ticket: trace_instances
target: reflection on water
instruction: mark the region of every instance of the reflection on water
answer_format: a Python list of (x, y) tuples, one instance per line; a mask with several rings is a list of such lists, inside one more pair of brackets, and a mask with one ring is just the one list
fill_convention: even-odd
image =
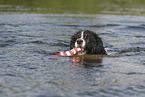
[(100, 67), (104, 65), (100, 64), (102, 63), (102, 58), (106, 56), (98, 55), (84, 55), (82, 56), (70, 57), (69, 60), (73, 62), (74, 66), (78, 66), (86, 68), (96, 67)]

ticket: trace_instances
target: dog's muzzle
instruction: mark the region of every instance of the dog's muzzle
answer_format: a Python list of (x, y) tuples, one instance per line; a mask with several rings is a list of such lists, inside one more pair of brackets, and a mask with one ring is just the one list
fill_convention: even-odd
[(77, 39), (75, 43), (75, 47), (78, 47), (76, 48), (80, 47), (85, 48), (85, 44), (86, 44), (84, 39), (78, 38), (80, 39)]
[(78, 43), (76, 44), (80, 44), (79, 45), (83, 43), (83, 40), (82, 39), (78, 39), (76, 42)]

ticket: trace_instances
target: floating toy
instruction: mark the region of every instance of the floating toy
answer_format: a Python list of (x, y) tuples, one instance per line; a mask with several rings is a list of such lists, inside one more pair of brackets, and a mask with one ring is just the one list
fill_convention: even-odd
[(79, 51), (83, 51), (84, 49), (80, 47), (81, 48), (74, 48), (68, 51), (64, 52), (60, 52), (59, 54), (55, 55), (49, 55), (54, 57), (61, 56), (73, 56), (79, 52)]

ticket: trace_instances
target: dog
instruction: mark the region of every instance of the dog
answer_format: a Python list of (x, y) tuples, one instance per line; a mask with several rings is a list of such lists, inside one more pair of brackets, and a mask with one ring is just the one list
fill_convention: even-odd
[(76, 47), (77, 48), (81, 47), (85, 50), (82, 52), (78, 52), (78, 55), (90, 54), (94, 54), (107, 55), (107, 51), (104, 49), (102, 40), (95, 32), (87, 30), (83, 30), (85, 31), (79, 31), (74, 34), (71, 38), (70, 45), (70, 49), (72, 49)]

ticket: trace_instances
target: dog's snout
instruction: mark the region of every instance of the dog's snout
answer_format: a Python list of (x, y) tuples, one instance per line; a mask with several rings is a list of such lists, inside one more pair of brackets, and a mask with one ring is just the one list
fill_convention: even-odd
[(78, 41), (77, 39), (77, 44), (82, 44), (83, 42), (83, 40), (79, 39)]

